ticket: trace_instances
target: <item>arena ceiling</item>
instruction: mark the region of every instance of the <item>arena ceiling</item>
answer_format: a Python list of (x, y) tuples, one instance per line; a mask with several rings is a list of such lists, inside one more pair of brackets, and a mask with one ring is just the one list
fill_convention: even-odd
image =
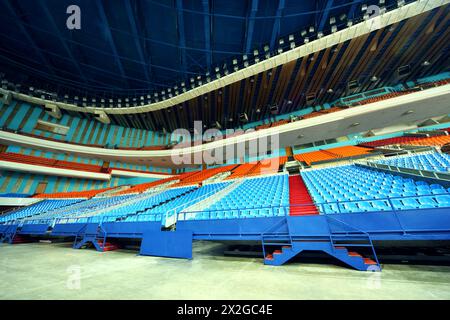
[[(289, 46), (289, 36), (294, 35), (294, 42), (301, 38), (302, 30), (329, 33), (333, 17), (338, 29), (345, 28), (349, 20), (357, 22), (363, 18), (364, 6), (380, 5), (380, 1), (325, 0), (319, 1), (275, 0), (194, 0), (190, 1), (132, 0), (103, 1), (97, 0), (50, 0), (44, 1), (2, 0), (0, 15), (0, 68), (9, 76), (20, 82), (46, 88), (61, 94), (69, 89), (76, 93), (108, 98), (114, 96), (138, 97), (144, 94), (159, 92), (178, 85), (209, 73), (213, 75), (218, 66), (222, 72), (225, 64), (232, 73), (233, 59), (238, 58), (241, 64), (243, 55), (253, 58), (255, 48), (260, 56), (265, 55), (264, 46), (273, 54), (282, 46)], [(136, 114), (110, 114), (111, 123), (160, 131), (163, 127), (168, 131), (181, 127), (191, 128), (194, 120), (202, 120), (207, 127), (218, 121), (223, 128), (238, 126), (240, 113), (246, 113), (250, 121), (268, 118), (271, 106), (277, 106), (279, 114), (304, 108), (310, 104), (322, 104), (349, 93), (355, 93), (448, 70), (449, 28), (449, 6), (445, 5), (425, 13), (314, 53), (241, 80), (208, 93), (161, 110)], [(81, 9), (81, 30), (68, 30), (66, 8), (74, 3)], [(388, 8), (397, 7), (397, 1), (386, 0), (382, 5)], [(410, 72), (401, 78), (397, 70), (406, 65)], [(70, 111), (75, 115), (91, 117), (89, 113)], [(358, 84), (352, 91), (349, 83)]]

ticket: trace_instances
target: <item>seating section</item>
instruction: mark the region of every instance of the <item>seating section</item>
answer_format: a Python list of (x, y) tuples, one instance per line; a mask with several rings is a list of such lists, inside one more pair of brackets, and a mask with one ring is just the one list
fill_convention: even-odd
[(443, 136), (421, 137), (401, 137), (391, 138), (362, 143), (358, 145), (364, 147), (369, 147), (373, 148), (391, 145), (408, 145), (431, 146), (438, 146), (440, 147), (447, 143), (450, 143), (450, 135), (441, 135)]
[(450, 155), (445, 154), (437, 152), (421, 154), (395, 157), (377, 161), (377, 163), (385, 164), (390, 165), (407, 168), (411, 168), (415, 169), (433, 171), (442, 172), (446, 172), (450, 171)]
[(176, 198), (172, 200), (133, 216), (128, 217), (125, 221), (161, 221), (164, 216), (170, 216), (174, 214), (176, 215), (183, 210), (193, 205), (198, 202), (203, 200), (215, 194), (229, 185), (229, 182), (215, 183), (205, 185), (199, 188), (191, 188), (181, 196)]
[(413, 92), (408, 90), (409, 91), (394, 92), (388, 93), (384, 95), (370, 98), (363, 100), (358, 101), (351, 104), (353, 106), (363, 105), (377, 102), (392, 98), (402, 96), (406, 94)]
[(110, 188), (106, 188), (95, 190), (78, 191), (74, 192), (65, 192), (46, 194), (38, 194), (33, 196), (33, 198), (86, 198), (91, 198), (101, 193), (111, 190), (112, 190), (116, 187), (108, 187)]
[(116, 195), (126, 194), (137, 193), (141, 193), (153, 187), (156, 187), (165, 183), (169, 183), (170, 182), (178, 179), (176, 175), (175, 177), (172, 177), (164, 179), (154, 181), (140, 184), (132, 186), (131, 188), (117, 192)]
[(189, 220), (194, 219), (221, 219), (244, 218), (251, 218), (277, 216), (289, 215), (289, 191), (288, 176), (284, 174), (257, 178), (246, 179), (236, 188), (222, 198), (200, 212), (196, 213), (186, 213), (185, 219)]
[[(67, 161), (51, 159), (14, 153), (4, 152), (6, 153), (0, 153), (0, 160), (7, 161), (29, 164), (56, 168), (76, 170), (82, 171), (95, 172), (97, 173), (104, 172), (103, 168), (100, 166)], [(108, 173), (110, 171), (107, 169)]]
[(345, 147), (340, 147), (323, 150), (294, 155), (294, 158), (299, 161), (304, 162), (309, 165), (315, 162), (332, 160), (335, 159), (340, 159), (357, 156), (363, 155), (370, 154), (371, 150), (367, 148), (355, 146), (343, 146)]
[(426, 146), (434, 146), (441, 147), (446, 144), (450, 142), (450, 136), (444, 135), (446, 136), (436, 136), (418, 139), (413, 141), (411, 141), (407, 144), (413, 145)]
[(43, 214), (50, 212), (54, 210), (69, 206), (82, 201), (81, 199), (66, 199), (62, 200), (44, 200), (23, 208), (18, 209), (5, 214), (0, 217), (0, 223), (22, 219), (31, 217), (36, 215)]
[(323, 114), (327, 114), (336, 112), (342, 110), (342, 108), (340, 107), (333, 107), (328, 109), (317, 111), (318, 112), (313, 112), (309, 114), (304, 115), (300, 118), (304, 119), (308, 119), (323, 115)]
[(371, 148), (375, 148), (380, 147), (391, 145), (397, 145), (408, 144), (409, 142), (417, 140), (422, 138), (416, 137), (393, 137), (395, 138), (390, 138), (378, 140), (373, 141), (369, 142), (360, 143), (359, 146)]
[(246, 163), (240, 165), (232, 171), (232, 174), (226, 179), (232, 179), (244, 177), (246, 176), (256, 167), (257, 163)]
[[(192, 187), (183, 187), (177, 188), (170, 189), (160, 192), (143, 194), (139, 197), (134, 198), (123, 205), (119, 206), (115, 206), (109, 210), (107, 209), (96, 215), (84, 215), (90, 217), (89, 222), (108, 222), (127, 219), (127, 217), (131, 217), (142, 213), (144, 216), (149, 211), (159, 205), (176, 198), (195, 189)], [(150, 216), (149, 221), (150, 219), (155, 216)], [(84, 219), (88, 222), (88, 218)]]
[(125, 203), (141, 195), (120, 195), (122, 196), (108, 197), (101, 197), (89, 199), (76, 204), (55, 210), (46, 211), (32, 217), (33, 220), (40, 219), (38, 220), (48, 219), (71, 218), (75, 218), (94, 215), (96, 211), (102, 210), (108, 207)]
[[(390, 211), (393, 207), (397, 210), (446, 207), (450, 207), (450, 187), (448, 190), (438, 184), (429, 184), (423, 181), (416, 181), (386, 173), (357, 166), (347, 166), (305, 171), (301, 173), (310, 193), (321, 213), (338, 213), (380, 211)], [(387, 198), (391, 198), (392, 206)]]
[(174, 185), (175, 186), (179, 186), (192, 185), (200, 183), (207, 179), (212, 177), (218, 174), (233, 170), (236, 166), (237, 165), (230, 165), (226, 166), (220, 167), (209, 169), (208, 169), (196, 172), (193, 174), (186, 177), (180, 179), (180, 182)]

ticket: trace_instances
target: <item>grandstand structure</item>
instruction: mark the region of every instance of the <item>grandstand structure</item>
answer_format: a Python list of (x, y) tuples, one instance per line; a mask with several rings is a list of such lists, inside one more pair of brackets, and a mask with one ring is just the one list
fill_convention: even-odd
[[(208, 0), (199, 7), (176, 0), (174, 6), (136, 0), (135, 7), (129, 4), (86, 4), (101, 13), (106, 43), (84, 34), (85, 40), (71, 43), (64, 26), (59, 27), (51, 7), (43, 6), (49, 25), (33, 29), (31, 20), (24, 19), (35, 4), (26, 7), (23, 1), (5, 1), (6, 11), (2, 13), (0, 42), (11, 46), (0, 52), (1, 83), (0, 122), (0, 240), (11, 245), (45, 239), (69, 239), (75, 249), (93, 247), (100, 252), (118, 249), (131, 240), (139, 240), (141, 255), (192, 259), (192, 241), (259, 243), (262, 263), (280, 266), (305, 252), (321, 251), (352, 268), (363, 271), (381, 271), (381, 262), (376, 254), (378, 246), (450, 241), (450, 155), (446, 152), (450, 139), (449, 0), (344, 2), (327, 0), (317, 17), (301, 12), (312, 12), (310, 0), (300, 4), (280, 0), (270, 35), (265, 35), (264, 16), (257, 15), (266, 2), (250, 1), (246, 27), (235, 21), (219, 1)], [(139, 13), (175, 17), (178, 27), (164, 21), (170, 41), (161, 46), (157, 39), (146, 39), (146, 27)], [(242, 55), (226, 54), (238, 49), (220, 43), (227, 29), (240, 40), (240, 29), (245, 29)], [(198, 15), (207, 16), (200, 41), (187, 26)], [(27, 60), (20, 52), (24, 46), (33, 50), (39, 62)], [(44, 49), (45, 35), (59, 39), (60, 46)], [(295, 23), (279, 21), (284, 9), (291, 9)], [(382, 10), (374, 18), (368, 14), (367, 5), (378, 5)], [(241, 1), (230, 1), (229, 12), (240, 12)], [(271, 43), (257, 49), (257, 36)], [(91, 57), (80, 63), (75, 52)], [(104, 46), (113, 52), (103, 61)], [(210, 34), (212, 21), (217, 22), (215, 35)], [(100, 70), (113, 65), (109, 75)], [(16, 28), (8, 38), (13, 20)], [(93, 45), (99, 52), (88, 54)], [(206, 48), (195, 48), (196, 41)], [(115, 11), (122, 19), (113, 19)]]

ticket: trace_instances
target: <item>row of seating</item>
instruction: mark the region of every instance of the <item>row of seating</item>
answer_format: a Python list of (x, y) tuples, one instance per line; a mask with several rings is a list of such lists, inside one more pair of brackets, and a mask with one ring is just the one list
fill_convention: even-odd
[(149, 209), (137, 215), (130, 216), (125, 219), (125, 221), (161, 221), (163, 217), (168, 216), (177, 215), (183, 210), (215, 194), (229, 185), (229, 182), (221, 182), (219, 183), (214, 183), (205, 185), (199, 188), (194, 188), (190, 190), (183, 195), (179, 197), (155, 207), (156, 208)]
[(385, 164), (390, 165), (407, 168), (411, 168), (415, 169), (433, 171), (442, 172), (446, 172), (450, 171), (450, 155), (438, 152), (431, 152), (433, 153), (417, 154), (390, 158), (377, 161), (377, 163)]
[[(413, 207), (407, 202), (413, 200), (417, 202), (416, 208), (429, 208), (433, 204), (433, 208), (442, 207), (448, 207), (450, 203), (450, 188), (446, 189), (440, 184), (429, 184), (423, 181), (418, 181), (354, 165), (305, 171), (301, 173), (312, 197), (322, 213), (336, 213), (369, 211), (392, 210), (392, 206), (397, 210), (411, 209)], [(391, 206), (384, 200), (393, 197)]]
[(393, 145), (409, 145), (432, 146), (438, 146), (440, 147), (450, 142), (450, 135), (443, 135), (442, 136), (422, 137), (399, 137), (383, 139), (369, 142), (360, 143), (359, 146), (364, 147), (369, 147), (373, 148), (386, 146)]
[(77, 217), (81, 217), (87, 215), (93, 215), (97, 211), (99, 211), (109, 207), (126, 203), (126, 202), (142, 196), (141, 194), (137, 195), (125, 195), (109, 197), (96, 197), (76, 203), (76, 204), (65, 207), (47, 211), (33, 216), (31, 220), (56, 219), (60, 218)]
[[(257, 178), (246, 179), (238, 186), (222, 198), (216, 201), (211, 199), (212, 203), (200, 212), (188, 212), (180, 218), (189, 220), (194, 219), (216, 219), (239, 218), (265, 217), (284, 214), (283, 210), (289, 213), (289, 191), (288, 174), (277, 175)], [(271, 209), (276, 207), (276, 210)]]
[(396, 145), (409, 144), (409, 142), (414, 141), (420, 139), (419, 137), (415, 137), (404, 136), (400, 137), (388, 138), (384, 139), (367, 142), (360, 143), (359, 146), (363, 147), (374, 148), (392, 145)]
[[(29, 164), (58, 168), (75, 170), (93, 172), (99, 173), (104, 171), (102, 167), (100, 166), (75, 162), (71, 162), (67, 161), (52, 159), (15, 153), (5, 152), (0, 154), (0, 160), (7, 161)], [(108, 168), (105, 172), (109, 172)]]
[(350, 157), (368, 154), (370, 154), (371, 150), (367, 148), (355, 146), (343, 146), (345, 147), (340, 147), (323, 150), (316, 151), (300, 154), (294, 155), (294, 158), (298, 161), (304, 162), (309, 165), (316, 162)]
[(179, 188), (168, 189), (160, 192), (143, 194), (142, 196), (133, 198), (120, 206), (114, 206), (110, 209), (106, 208), (99, 214), (84, 214), (85, 219), (78, 219), (79, 222), (87, 221), (92, 222), (108, 222), (130, 218), (136, 215), (140, 214), (144, 215), (148, 213), (149, 210), (184, 194), (194, 189), (194, 187), (183, 187)]
[(107, 187), (109, 188), (105, 188), (94, 190), (76, 191), (70, 192), (48, 193), (37, 194), (32, 197), (36, 198), (49, 198), (47, 199), (56, 198), (91, 198), (101, 193), (106, 192), (115, 188), (116, 187)]
[(233, 170), (237, 165), (226, 165), (228, 166), (219, 167), (198, 171), (193, 174), (186, 177), (180, 179), (180, 182), (179, 182), (173, 186), (180, 186), (197, 184), (202, 182), (207, 179), (212, 177), (218, 174)]
[(34, 204), (8, 212), (0, 216), (0, 223), (22, 219), (31, 217), (36, 215), (43, 214), (47, 213), (60, 208), (67, 207), (74, 204), (79, 203), (83, 199), (62, 199), (58, 200), (43, 200)]

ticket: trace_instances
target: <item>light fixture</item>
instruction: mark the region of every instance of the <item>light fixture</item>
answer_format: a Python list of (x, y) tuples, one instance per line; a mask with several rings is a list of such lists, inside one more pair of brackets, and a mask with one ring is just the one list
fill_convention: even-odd
[(373, 82), (377, 81), (379, 79), (375, 76), (372, 76), (370, 80)]
[(334, 17), (330, 17), (329, 22), (330, 25), (332, 25), (336, 23), (336, 18)]
[(309, 28), (309, 32), (312, 33), (314, 33), (315, 29), (313, 26), (310, 26)]
[(332, 93), (335, 91), (331, 88), (330, 87), (327, 91), (327, 93)]
[(429, 66), (431, 63), (427, 60), (425, 60), (422, 64), (422, 66)]

